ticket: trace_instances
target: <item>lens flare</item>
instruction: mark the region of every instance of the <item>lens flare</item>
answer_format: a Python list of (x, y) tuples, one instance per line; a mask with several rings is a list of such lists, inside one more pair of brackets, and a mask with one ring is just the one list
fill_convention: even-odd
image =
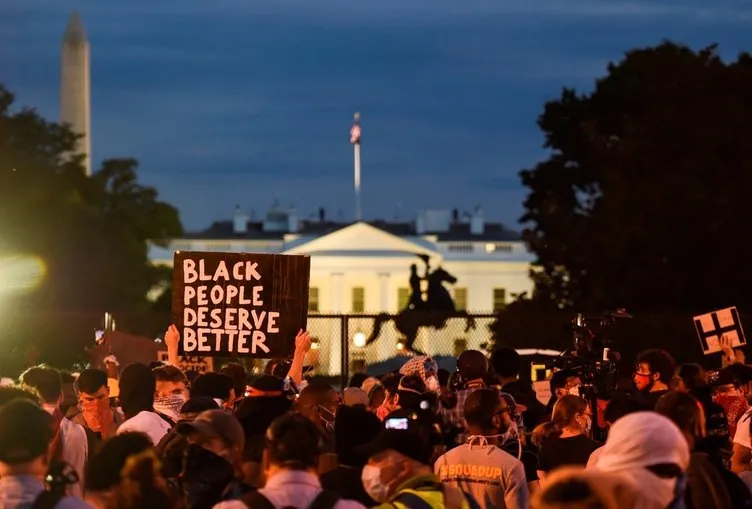
[(37, 256), (31, 255), (17, 255), (13, 256), (0, 257), (0, 295), (20, 293), (28, 292), (38, 287), (41, 283), (46, 275), (47, 269), (46, 265), (42, 259)]

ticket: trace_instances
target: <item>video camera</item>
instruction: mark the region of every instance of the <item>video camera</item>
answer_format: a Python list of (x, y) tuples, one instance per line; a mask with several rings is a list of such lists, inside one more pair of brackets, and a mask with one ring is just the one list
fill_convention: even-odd
[(633, 318), (622, 308), (615, 311), (607, 311), (598, 316), (589, 317), (578, 313), (565, 327), (573, 333), (574, 348), (567, 351), (553, 361), (553, 367), (559, 369), (567, 369), (580, 378), (582, 383), (581, 390), (583, 397), (591, 398), (597, 395), (609, 395), (616, 387), (618, 371), (617, 366), (620, 356), (618, 352), (611, 349), (612, 340), (610, 334), (611, 329), (618, 319)]

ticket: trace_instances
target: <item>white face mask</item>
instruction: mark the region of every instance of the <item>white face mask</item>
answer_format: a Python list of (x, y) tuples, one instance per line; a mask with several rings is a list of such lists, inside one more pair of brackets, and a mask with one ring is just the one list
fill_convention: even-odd
[(427, 391), (431, 392), (436, 393), (440, 392), (440, 384), (437, 378), (438, 377), (432, 376), (426, 380), (426, 387)]
[(579, 398), (580, 394), (579, 386), (575, 386), (570, 388), (569, 387), (568, 393), (571, 395), (578, 396)]
[(366, 465), (363, 469), (361, 479), (366, 492), (375, 502), (383, 503), (387, 501), (389, 497), (389, 490), (388, 485), (384, 484), (381, 479), (381, 468), (371, 465)]

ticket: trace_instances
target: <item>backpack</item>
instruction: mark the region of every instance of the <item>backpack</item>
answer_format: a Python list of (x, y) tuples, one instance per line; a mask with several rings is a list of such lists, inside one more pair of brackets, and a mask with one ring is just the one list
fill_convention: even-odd
[[(326, 490), (322, 490), (310, 504), (305, 508), (298, 508), (291, 506), (287, 506), (279, 509), (333, 509), (335, 505), (339, 502), (340, 498), (336, 493)], [(278, 509), (264, 495), (257, 491), (251, 491), (239, 499), (250, 509)]]

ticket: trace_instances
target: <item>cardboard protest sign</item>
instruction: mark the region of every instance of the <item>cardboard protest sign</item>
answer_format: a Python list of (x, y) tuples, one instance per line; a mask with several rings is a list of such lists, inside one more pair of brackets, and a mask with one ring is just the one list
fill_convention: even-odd
[(693, 317), (694, 322), (703, 351), (705, 355), (716, 353), (721, 351), (720, 342), (721, 336), (726, 335), (731, 341), (732, 347), (735, 348), (746, 344), (746, 340), (739, 315), (736, 306)]
[[(178, 368), (185, 372), (193, 371), (200, 374), (210, 372), (214, 370), (213, 363), (214, 365), (212, 357), (194, 356), (187, 356), (183, 355), (178, 357)], [(164, 363), (168, 362), (168, 351), (159, 351), (157, 360)]]
[(300, 329), (306, 330), (310, 268), (310, 257), (272, 254), (201, 252), (177, 251), (174, 256), (172, 320), (180, 332), (179, 354), (191, 356), (240, 356), (260, 358), (287, 357), (294, 351), (295, 337)]

